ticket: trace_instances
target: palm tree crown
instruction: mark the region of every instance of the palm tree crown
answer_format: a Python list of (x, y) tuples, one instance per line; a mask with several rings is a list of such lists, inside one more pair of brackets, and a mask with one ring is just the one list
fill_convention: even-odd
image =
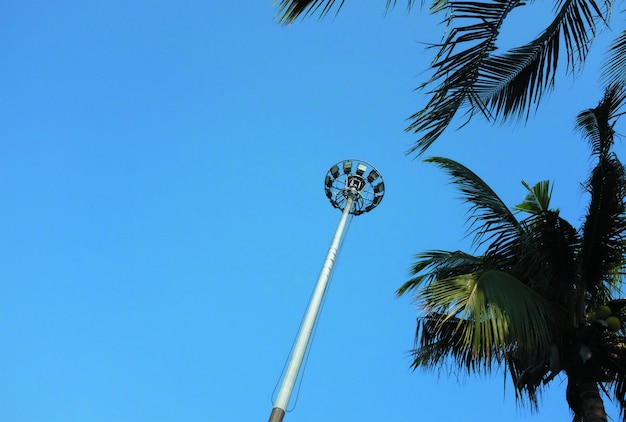
[(599, 391), (609, 391), (621, 408), (626, 409), (626, 323), (626, 300), (614, 298), (622, 280), (626, 249), (626, 172), (611, 148), (614, 140), (613, 122), (626, 97), (626, 90), (620, 84), (609, 87), (599, 105), (580, 114), (576, 123), (589, 142), (597, 163), (586, 185), (590, 200), (582, 226), (578, 230), (560, 216), (558, 211), (550, 206), (551, 186), (546, 180), (533, 186), (523, 183), (528, 192), (522, 203), (510, 210), (476, 174), (457, 162), (439, 156), (427, 160), (447, 171), (470, 207), (470, 226), (476, 246), (485, 250), (480, 256), (459, 251), (430, 251), (419, 254), (412, 269), (413, 277), (398, 289), (399, 296), (412, 291), (424, 312), (418, 321), (415, 350), (412, 355), (412, 367), (436, 368), (445, 361), (454, 363), (469, 372), (489, 371), (495, 365), (504, 365), (512, 379), (517, 398), (536, 405), (539, 390), (562, 371), (568, 378), (567, 400), (578, 421), (607, 421)]

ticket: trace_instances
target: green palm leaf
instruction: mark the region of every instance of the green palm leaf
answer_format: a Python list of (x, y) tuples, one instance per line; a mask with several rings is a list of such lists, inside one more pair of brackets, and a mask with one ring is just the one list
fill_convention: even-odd
[[(437, 316), (435, 328), (443, 327), (448, 321), (456, 321), (456, 329), (449, 335), (456, 338), (456, 342), (440, 346), (446, 348), (448, 354), (460, 354), (466, 356), (464, 366), (470, 360), (484, 369), (490, 369), (493, 362), (503, 360), (507, 353), (518, 355), (520, 359), (535, 361), (545, 359), (549, 350), (551, 335), (552, 310), (548, 302), (520, 281), (502, 272), (490, 270), (480, 274), (467, 274), (435, 281), (423, 289), (418, 296), (427, 316)], [(433, 339), (425, 338), (420, 341), (431, 344)], [(421, 334), (428, 336), (428, 331)]]
[(470, 226), (470, 232), (474, 234), (474, 244), (480, 244), (487, 240), (503, 236), (516, 235), (522, 228), (512, 212), (486, 183), (470, 170), (456, 161), (441, 157), (432, 157), (424, 161), (434, 163), (448, 172), (452, 179), (452, 183), (456, 185), (462, 194), (462, 198), (470, 204), (469, 216)]
[(515, 207), (513, 208), (517, 211), (525, 212), (536, 215), (549, 210), (549, 206), (553, 188), (547, 180), (538, 183), (531, 188), (526, 181), (522, 181), (523, 186), (528, 190), (528, 194), (525, 197), (523, 202)]
[(476, 272), (483, 264), (483, 259), (466, 253), (461, 251), (456, 251), (452, 252), (436, 250), (437, 251), (429, 251), (416, 255), (417, 262), (411, 267), (411, 274), (415, 276), (403, 284), (395, 293), (400, 296), (423, 285), (431, 282), (439, 278), (446, 278), (458, 275)]

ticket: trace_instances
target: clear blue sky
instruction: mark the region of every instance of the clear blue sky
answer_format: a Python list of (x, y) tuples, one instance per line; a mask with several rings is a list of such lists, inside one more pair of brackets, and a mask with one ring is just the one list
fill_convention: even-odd
[[(349, 1), (337, 18), (310, 19), (285, 28), (276, 23), (270, 2), (144, 1), (7, 1), (1, 6), (0, 69), (0, 219), (0, 420), (10, 422), (265, 421), (272, 407), (271, 397), (340, 215), (323, 196), (323, 178), (331, 164), (353, 156), (373, 163), (384, 177), (388, 193), (374, 212), (354, 218), (331, 284), (295, 410), (285, 417), (288, 422), (458, 420), (481, 421), (569, 421), (562, 378), (543, 397), (541, 415), (517, 408), (511, 386), (503, 384), (502, 375), (469, 379), (444, 368), (441, 374), (410, 371), (407, 351), (412, 347), (417, 312), (409, 298), (396, 299), (393, 292), (407, 277), (413, 254), (428, 249), (470, 249), (464, 236), (465, 209), (441, 170), (403, 155), (415, 137), (403, 132), (407, 118), (427, 100), (415, 87), (424, 80), (431, 56), (422, 43), (438, 41), (443, 28), (419, 9), (407, 15), (401, 6), (385, 16), (384, 3)], [(572, 131), (576, 113), (597, 103), (602, 93), (596, 77), (607, 33), (575, 83), (565, 78), (529, 125), (491, 126), (478, 119), (459, 131), (449, 130), (426, 155), (442, 155), (461, 161), (483, 177), (512, 207), (524, 196), (520, 181), (554, 180), (554, 204), (577, 226), (587, 203), (580, 186), (592, 165), (586, 144)], [(534, 35), (532, 14), (513, 21), (506, 31), (524, 40)]]

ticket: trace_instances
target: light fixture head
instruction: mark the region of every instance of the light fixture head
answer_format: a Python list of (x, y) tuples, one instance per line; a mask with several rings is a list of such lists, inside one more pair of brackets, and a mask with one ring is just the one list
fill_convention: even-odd
[[(325, 178), (324, 186), (326, 195), (334, 207), (343, 210), (349, 197), (353, 200), (350, 213), (354, 215), (359, 215), (370, 211), (378, 205), (382, 200), (384, 193), (384, 183), (380, 174), (372, 165), (362, 160), (350, 159), (337, 163), (330, 168)], [(370, 171), (365, 178), (364, 175), (369, 168)], [(339, 168), (343, 168), (343, 174), (340, 173)], [(374, 186), (372, 183), (376, 181), (380, 181)]]

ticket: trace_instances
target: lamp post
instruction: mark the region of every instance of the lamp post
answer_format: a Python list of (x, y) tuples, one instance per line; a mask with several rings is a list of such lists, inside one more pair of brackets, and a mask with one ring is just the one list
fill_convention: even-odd
[(327, 286), (345, 229), (347, 220), (349, 215), (359, 215), (370, 211), (380, 203), (384, 194), (384, 183), (380, 174), (372, 165), (360, 160), (349, 159), (338, 163), (329, 169), (325, 178), (325, 192), (333, 207), (340, 209), (342, 213), (317, 282), (315, 289), (311, 298), (292, 353), (275, 403), (268, 422), (282, 422), (312, 334), (326, 290)]

